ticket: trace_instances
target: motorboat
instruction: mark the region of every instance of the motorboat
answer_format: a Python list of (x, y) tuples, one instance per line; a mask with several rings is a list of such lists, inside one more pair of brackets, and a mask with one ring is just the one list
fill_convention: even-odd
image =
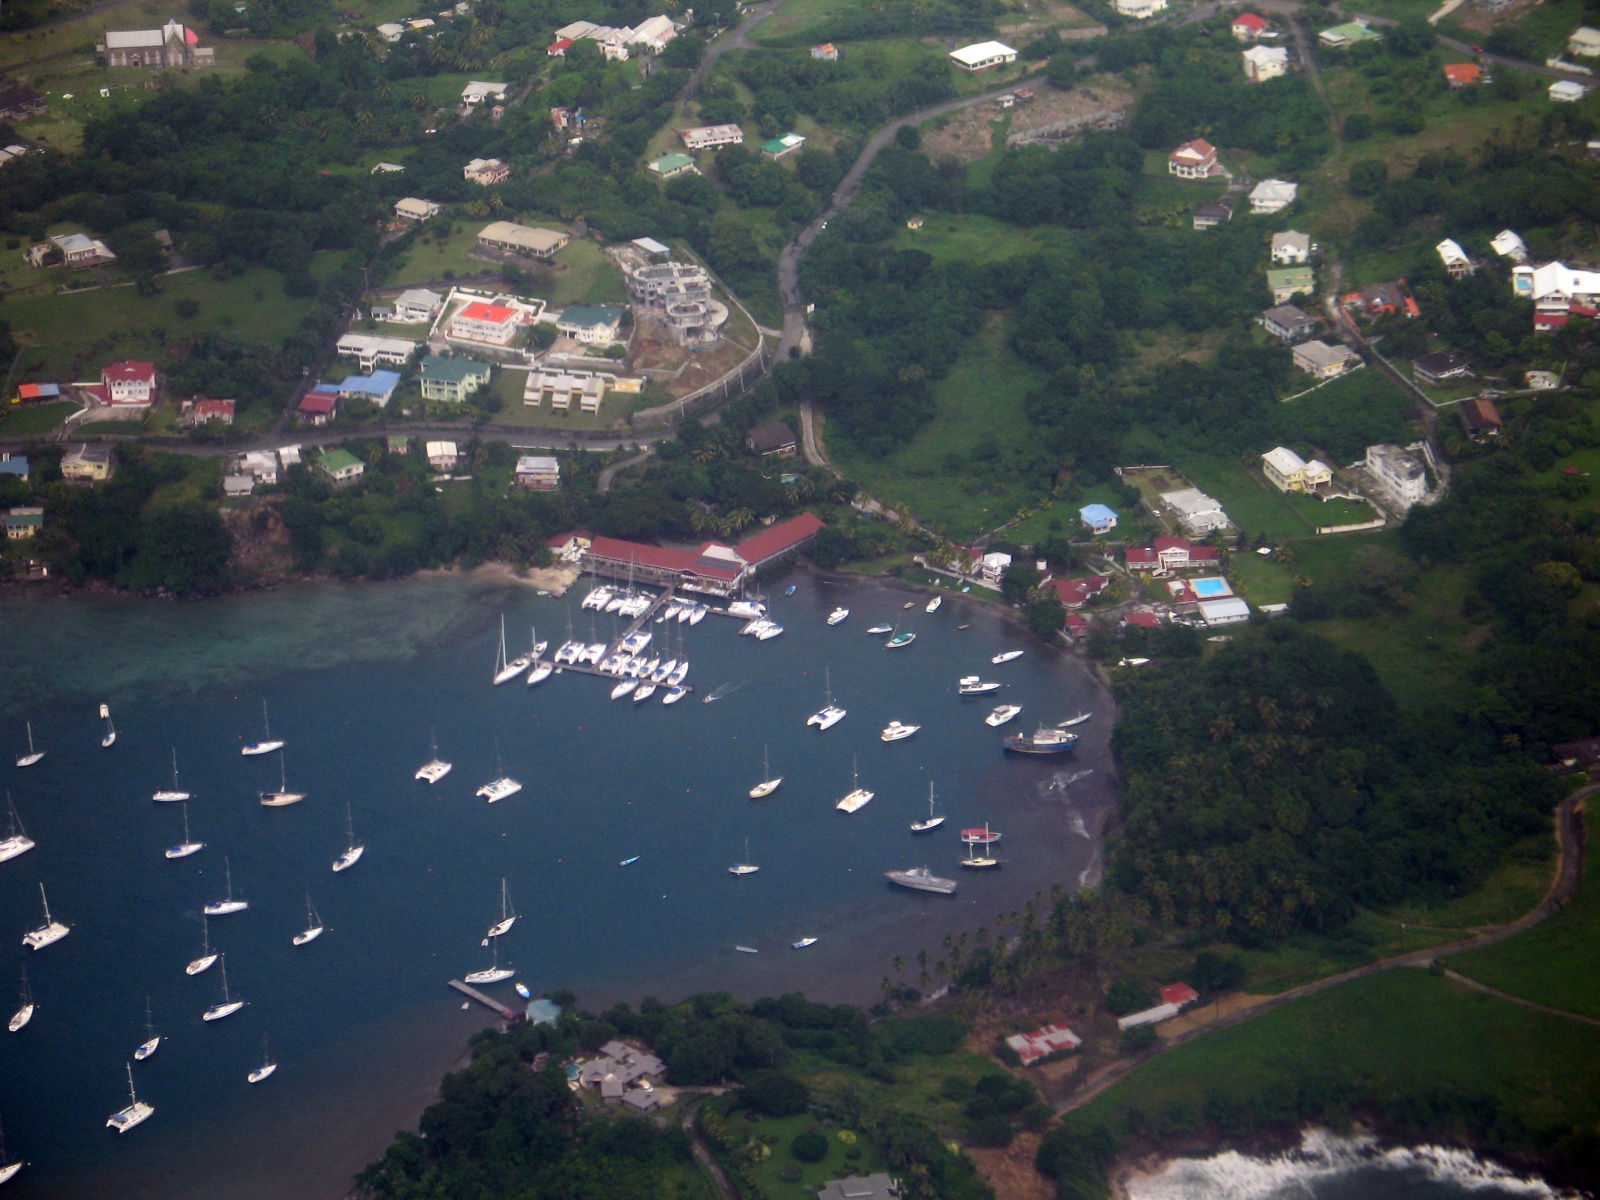
[(524, 983), (518, 982), (512, 986), (518, 995), (524, 999), (532, 999), (532, 992)]
[(155, 1113), (154, 1106), (138, 1099), (134, 1086), (131, 1070), (131, 1064), (127, 1064), (127, 1073), (130, 1091), (130, 1101), (129, 1105), (110, 1116), (106, 1123), (107, 1127), (116, 1129), (120, 1134), (125, 1133), (142, 1123)]
[(31, 734), (31, 722), (26, 722), (28, 751), (15, 760), (15, 765), (19, 768), (25, 768), (36, 764), (42, 760), (45, 755), (45, 751), (36, 749)]
[(358, 862), (364, 853), (364, 845), (358, 844), (355, 840), (353, 832), (353, 818), (350, 806), (347, 802), (347, 822), (348, 846), (332, 863), (331, 869), (335, 874), (347, 870)]
[(70, 927), (54, 919), (49, 910), (43, 883), (41, 881), (40, 889), (43, 906), (44, 921), (40, 926), (26, 933), (22, 939), (24, 945), (36, 951), (61, 940), (70, 933)]
[(888, 623), (879, 623), (868, 628), (867, 633), (870, 635), (877, 635), (888, 634), (892, 632), (893, 626)]
[(28, 838), (17, 814), (8, 789), (7, 802), (9, 818), (9, 828), (7, 836), (0, 840), (0, 862), (8, 861), (34, 848), (36, 844), (32, 839)]
[(958, 682), (958, 695), (976, 695), (989, 693), (998, 690), (1002, 685), (998, 682), (984, 682), (979, 675), (962, 676)]
[(914, 601), (906, 601), (903, 605), (903, 610), (911, 610), (914, 606)]
[(797, 585), (792, 584), (787, 586), (784, 593), (786, 597), (792, 596), (796, 593)]
[(261, 1066), (249, 1072), (247, 1079), (250, 1084), (260, 1083), (272, 1075), (277, 1070), (277, 1064), (271, 1060), (270, 1046), (265, 1032), (263, 1036), (264, 1054)]
[(958, 886), (956, 881), (933, 875), (927, 866), (885, 872), (885, 876), (890, 882), (909, 889), (944, 895), (954, 894)]
[(497, 765), (497, 777), (476, 790), (475, 795), (484, 799), (491, 804), (507, 798), (522, 790), (522, 783), (504, 774), (497, 740), (495, 746)]
[(286, 807), (302, 801), (305, 797), (305, 793), (296, 793), (287, 789), (285, 755), (280, 747), (280, 789), (276, 791), (265, 791), (258, 793), (260, 805), (267, 807)]
[(641, 856), (636, 855), (620, 861), (619, 863), (619, 867), (626, 867), (632, 865), (640, 860)]
[(1150, 660), (1148, 657), (1132, 657), (1120, 659), (1117, 664), (1119, 667), (1138, 666), (1147, 664)]
[(687, 689), (680, 686), (673, 686), (663, 697), (661, 702), (665, 705), (671, 705), (676, 703), (682, 699), (687, 693)]
[(1061, 729), (1070, 728), (1085, 723), (1092, 717), (1093, 713), (1088, 710), (1058, 723), (1056, 728)]
[(960, 838), (963, 843), (981, 845), (990, 845), (1002, 839), (1003, 835), (999, 832), (990, 830), (987, 824), (982, 827), (965, 828), (960, 831)]
[(153, 793), (152, 799), (156, 802), (183, 802), (191, 798), (190, 794), (179, 789), (178, 772), (175, 747), (172, 749), (172, 757), (173, 779), (172, 788), (159, 790)]
[(258, 756), (282, 749), (286, 742), (281, 739), (273, 739), (271, 735), (267, 709), (267, 702), (263, 698), (263, 706), (264, 735), (261, 741), (247, 744), (241, 748), (241, 755), (246, 756)]
[(964, 631), (972, 628), (972, 623), (963, 623), (956, 627), (957, 631)]
[(242, 999), (236, 999), (231, 996), (227, 980), (225, 955), (223, 955), (221, 965), (224, 999), (208, 1008), (202, 1015), (203, 1021), (210, 1022), (222, 1019), (239, 1011), (247, 1003)]
[(737, 952), (748, 954), (758, 954), (760, 949), (739, 944), (736, 944), (734, 948)]
[(1059, 754), (1072, 750), (1079, 740), (1077, 735), (1058, 728), (1040, 727), (1034, 734), (1009, 734), (1004, 740), (1005, 749), (1012, 752), (1039, 755)]
[(434, 735), (431, 742), (431, 750), (432, 758), (415, 771), (414, 778), (432, 785), (436, 784), (449, 774), (452, 768), (452, 764), (442, 760), (438, 757), (437, 739)]
[(319, 915), (316, 911), (308, 893), (307, 897), (307, 926), (303, 931), (293, 936), (292, 943), (296, 947), (305, 945), (315, 940), (323, 934), (324, 928)]
[(655, 693), (658, 687), (653, 683), (645, 682), (636, 688), (633, 694), (633, 703), (639, 703), (645, 701)]
[(760, 867), (749, 861), (749, 841), (746, 837), (744, 858), (739, 862), (732, 865), (728, 868), (729, 873), (738, 876), (750, 875), (759, 871)]
[(825, 621), (828, 626), (835, 626), (844, 622), (848, 617), (850, 613), (849, 609), (843, 606), (834, 608)]
[(493, 675), (494, 685), (500, 685), (518, 676), (530, 666), (530, 655), (523, 654), (513, 659), (507, 659), (507, 653), (504, 617), (502, 613), (500, 632), (495, 669)]
[(1026, 652), (1022, 650), (1012, 650), (999, 653), (991, 658), (991, 663), (996, 665), (1011, 661), (1022, 656)]
[(507, 882), (503, 877), (502, 882), (502, 903), (500, 919), (489, 927), (485, 935), (485, 940), (502, 936), (512, 928), (518, 917), (509, 901)]
[(930, 613), (937, 612), (942, 603), (944, 597), (937, 595), (928, 601), (925, 607), (925, 612)]
[(810, 716), (807, 721), (808, 726), (815, 726), (821, 730), (829, 729), (846, 715), (846, 710), (834, 704), (831, 692), (831, 668), (825, 668), (825, 706)]
[(818, 938), (813, 936), (808, 937), (803, 937), (792, 943), (792, 949), (799, 950), (809, 947), (817, 943)]
[(637, 687), (637, 679), (623, 679), (612, 688), (610, 695), (611, 700), (615, 700), (627, 695)]
[(185, 968), (186, 975), (192, 976), (197, 975), (207, 970), (218, 961), (219, 955), (211, 950), (209, 943), (209, 933), (208, 922), (203, 915), (203, 951), (201, 956), (189, 962)]
[(730, 602), (727, 610), (729, 615), (734, 617), (748, 620), (764, 616), (766, 612), (766, 606), (760, 602), (741, 599)]
[(21, 975), (21, 987), (18, 1010), (13, 1014), (8, 1023), (8, 1030), (13, 1033), (19, 1032), (30, 1022), (36, 1007), (31, 993), (25, 963)]
[(203, 911), (206, 916), (226, 915), (245, 910), (249, 907), (248, 901), (234, 898), (231, 883), (231, 864), (225, 855), (225, 868), (226, 894), (224, 899), (209, 902), (205, 904)]
[(985, 722), (989, 727), (999, 727), (1010, 721), (1022, 711), (1021, 705), (1000, 705), (991, 711)]
[(903, 740), (910, 737), (920, 729), (920, 725), (913, 725), (905, 724), (897, 720), (891, 720), (881, 733), (881, 740), (885, 742), (891, 742)]
[(947, 818), (942, 815), (934, 815), (934, 786), (930, 781), (929, 815), (926, 819), (912, 822), (909, 827), (913, 833), (922, 833), (930, 831), (942, 825)]
[(782, 781), (782, 776), (773, 777), (771, 773), (767, 747), (764, 745), (764, 765), (763, 780), (749, 790), (748, 794), (751, 799), (759, 799), (770, 795), (778, 788)]
[(853, 786), (851, 791), (836, 803), (836, 809), (847, 814), (852, 814), (858, 811), (874, 798), (874, 793), (868, 790), (860, 788), (854, 758), (853, 759), (852, 781)]
[(185, 802), (182, 809), (183, 827), (183, 840), (178, 844), (168, 847), (164, 853), (164, 857), (168, 859), (178, 859), (190, 856), (204, 848), (204, 842), (192, 841), (187, 818), (187, 806)]
[(100, 743), (103, 748), (110, 748), (115, 744), (117, 737), (117, 732), (112, 721), (108, 704), (101, 703), (99, 707), (100, 717), (106, 722), (106, 728)]
[(145, 1029), (147, 1033), (147, 1039), (136, 1048), (132, 1057), (137, 1061), (142, 1061), (148, 1058), (156, 1052), (162, 1039), (154, 1030), (149, 997), (147, 997)]
[(494, 939), (490, 942), (493, 949), (492, 968), (467, 973), (463, 978), (467, 984), (487, 984), (499, 982), (512, 977), (516, 973), (514, 969), (508, 967), (503, 968), (498, 965), (498, 951), (499, 939)]

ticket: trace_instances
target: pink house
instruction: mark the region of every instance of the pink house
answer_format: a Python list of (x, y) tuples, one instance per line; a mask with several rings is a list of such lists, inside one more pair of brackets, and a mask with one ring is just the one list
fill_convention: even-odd
[(102, 372), (101, 385), (103, 396), (107, 403), (113, 405), (148, 406), (153, 402), (156, 385), (156, 370), (153, 363), (131, 360), (124, 360), (105, 367)]
[(1140, 571), (1170, 572), (1200, 567), (1214, 568), (1220, 564), (1220, 556), (1216, 548), (1196, 544), (1181, 536), (1167, 535), (1155, 538), (1149, 548), (1131, 548), (1125, 551), (1125, 561), (1129, 570)]

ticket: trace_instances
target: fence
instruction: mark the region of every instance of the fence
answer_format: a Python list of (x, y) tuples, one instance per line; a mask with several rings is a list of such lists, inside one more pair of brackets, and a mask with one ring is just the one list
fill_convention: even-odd
[(670, 428), (690, 416), (699, 415), (745, 392), (767, 373), (772, 362), (765, 337), (758, 335), (758, 346), (741, 363), (717, 380), (669, 404), (636, 412), (631, 419), (634, 432), (650, 428)]

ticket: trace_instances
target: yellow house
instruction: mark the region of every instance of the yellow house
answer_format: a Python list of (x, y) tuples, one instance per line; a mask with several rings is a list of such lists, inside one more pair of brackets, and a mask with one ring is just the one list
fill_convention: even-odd
[(1332, 470), (1318, 459), (1314, 459), (1307, 463), (1291, 450), (1280, 446), (1262, 455), (1263, 471), (1267, 478), (1282, 492), (1309, 492), (1332, 481)]
[(86, 444), (64, 456), (60, 465), (63, 479), (76, 482), (93, 482), (106, 480), (111, 472), (111, 451), (109, 447), (90, 446)]

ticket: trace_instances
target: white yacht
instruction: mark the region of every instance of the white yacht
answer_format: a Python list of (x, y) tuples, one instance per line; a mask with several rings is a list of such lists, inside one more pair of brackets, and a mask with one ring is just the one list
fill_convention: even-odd
[(7, 1182), (18, 1174), (26, 1165), (23, 1160), (8, 1161), (5, 1150), (3, 1130), (0, 1130), (0, 1184)]
[(846, 710), (834, 704), (831, 692), (831, 668), (825, 668), (825, 706), (807, 719), (807, 726), (815, 726), (822, 730), (829, 729), (846, 715)]
[(654, 683), (644, 682), (639, 685), (635, 690), (633, 694), (633, 702), (637, 704), (646, 700), (656, 692), (657, 687)]
[(0, 862), (8, 861), (34, 848), (36, 843), (28, 838), (17, 814), (9, 790), (7, 790), (7, 803), (9, 819), (9, 828), (7, 836), (0, 840)]
[(101, 748), (111, 748), (116, 742), (117, 734), (112, 721), (108, 704), (101, 703), (99, 707), (99, 714), (106, 724), (106, 728), (101, 740)]
[(241, 748), (241, 754), (245, 756), (255, 756), (262, 755), (284, 748), (285, 742), (280, 739), (273, 739), (271, 735), (267, 709), (267, 703), (264, 698), (263, 703), (264, 736), (262, 741), (248, 744)]
[(511, 968), (501, 968), (498, 964), (498, 950), (499, 940), (494, 938), (491, 942), (493, 949), (493, 959), (491, 968), (469, 973), (463, 977), (465, 982), (469, 984), (486, 984), (499, 982), (509, 978), (515, 974), (515, 970)]
[(554, 669), (554, 664), (548, 660), (536, 659), (533, 663), (526, 680), (528, 686), (536, 685), (551, 675)]
[(242, 911), (249, 907), (249, 901), (234, 898), (231, 883), (231, 864), (225, 855), (225, 868), (226, 894), (224, 899), (207, 902), (202, 912), (207, 916), (216, 915), (226, 915)]
[(850, 614), (850, 609), (841, 606), (835, 608), (829, 615), (826, 620), (826, 624), (830, 626), (835, 626), (844, 622)]
[(991, 727), (1000, 727), (1014, 718), (1023, 710), (1020, 705), (999, 705), (985, 719), (985, 723)]
[(536, 626), (530, 625), (530, 651), (528, 659), (530, 663), (535, 662), (541, 658), (548, 646), (548, 640), (538, 640)]
[(665, 682), (675, 688), (682, 684), (687, 675), (690, 668), (690, 664), (688, 658), (680, 658), (676, 666), (668, 675)]
[(610, 588), (602, 585), (591, 588), (590, 592), (586, 595), (581, 603), (580, 608), (597, 610), (603, 609), (613, 596)]
[(998, 690), (1002, 685), (998, 682), (984, 682), (979, 675), (968, 675), (960, 678), (958, 682), (958, 695), (976, 695), (989, 693)]
[(190, 794), (179, 789), (178, 772), (175, 746), (172, 751), (172, 758), (173, 780), (171, 789), (161, 789), (152, 794), (152, 799), (156, 802), (183, 802), (191, 798)]
[(475, 794), (490, 803), (494, 803), (512, 796), (522, 789), (521, 783), (504, 774), (497, 742), (496, 744), (497, 778), (480, 787)]
[(860, 788), (856, 768), (856, 761), (853, 756), (852, 782), (853, 786), (852, 791), (836, 803), (836, 809), (849, 814), (856, 812), (873, 799), (874, 793), (868, 790)]
[(759, 871), (760, 867), (750, 862), (748, 836), (745, 840), (745, 854), (741, 861), (730, 866), (727, 871), (736, 876), (743, 876), (753, 874)]
[(309, 894), (307, 894), (307, 927), (292, 938), (292, 944), (297, 947), (305, 945), (315, 940), (323, 934), (324, 927), (313, 905)]
[(156, 1052), (162, 1039), (154, 1030), (149, 997), (147, 995), (146, 1016), (145, 1026), (147, 1035), (147, 1039), (136, 1048), (132, 1057), (137, 1061), (142, 1061), (148, 1058)]
[(506, 879), (502, 878), (502, 906), (500, 920), (490, 926), (485, 936), (485, 941), (502, 936), (508, 932), (516, 922), (518, 916), (510, 904), (509, 899)]
[(709, 611), (708, 605), (703, 604), (696, 604), (689, 613), (688, 620), (691, 625), (698, 625), (705, 617)]
[(637, 679), (631, 679), (625, 678), (616, 684), (611, 690), (610, 699), (615, 700), (627, 695), (637, 687)]
[(247, 1079), (249, 1083), (254, 1084), (260, 1083), (272, 1075), (277, 1068), (277, 1064), (273, 1062), (270, 1053), (270, 1045), (265, 1032), (263, 1038), (264, 1054), (261, 1066), (249, 1072)]
[(204, 847), (204, 843), (191, 840), (191, 836), (187, 816), (187, 806), (185, 802), (182, 809), (183, 825), (183, 840), (178, 844), (168, 847), (164, 853), (165, 859), (178, 859), (187, 857), (196, 853)]
[(225, 955), (223, 955), (221, 965), (224, 1000), (208, 1008), (202, 1015), (202, 1019), (207, 1022), (219, 1020), (238, 1012), (245, 1004), (244, 999), (235, 999), (231, 997), (227, 980)]
[(530, 664), (529, 655), (522, 655), (508, 661), (505, 634), (505, 621), (502, 613), (500, 633), (493, 679), (494, 685), (500, 685), (520, 675)]
[(31, 722), (26, 723), (28, 746), (29, 751), (15, 760), (15, 765), (20, 768), (28, 767), (37, 764), (45, 755), (45, 751), (36, 749), (31, 734)]
[(673, 686), (662, 698), (663, 705), (671, 705), (676, 703), (682, 699), (687, 693), (687, 689), (680, 686)]
[(28, 1024), (35, 1012), (35, 1005), (30, 988), (25, 963), (22, 968), (19, 1007), (8, 1022), (8, 1030), (13, 1033), (18, 1032)]
[(991, 658), (991, 664), (999, 664), (1011, 661), (1022, 656), (1026, 652), (1022, 650), (1012, 650), (999, 653)]
[(782, 634), (784, 629), (783, 625), (777, 622), (763, 619), (755, 634), (758, 641), (770, 640)]
[(764, 616), (766, 612), (766, 606), (760, 602), (741, 599), (733, 601), (728, 605), (727, 612), (731, 616), (748, 620)]
[(452, 763), (441, 760), (438, 755), (436, 733), (431, 740), (431, 759), (416, 770), (414, 778), (432, 785), (441, 781), (452, 770)]
[(153, 1115), (155, 1110), (153, 1106), (138, 1099), (134, 1087), (130, 1064), (127, 1064), (127, 1071), (130, 1093), (130, 1104), (126, 1107), (110, 1116), (106, 1123), (107, 1127), (116, 1129), (120, 1134), (125, 1133), (143, 1122)]
[(893, 631), (893, 625), (886, 623), (880, 623), (870, 627), (866, 632), (870, 635), (877, 635), (888, 634)]
[(792, 943), (792, 949), (798, 950), (807, 948), (817, 943), (818, 938), (811, 936), (803, 937)]
[(920, 725), (904, 724), (898, 720), (891, 720), (881, 733), (881, 740), (886, 743), (905, 739), (911, 737), (920, 729)]
[(211, 950), (209, 943), (209, 930), (208, 921), (203, 915), (203, 951), (201, 956), (189, 962), (185, 968), (185, 973), (190, 976), (202, 973), (210, 968), (218, 960), (219, 955)]
[(937, 611), (942, 604), (943, 598), (942, 596), (937, 595), (930, 599), (925, 607), (926, 613), (933, 613)]
[(44, 920), (42, 925), (26, 933), (22, 939), (24, 945), (36, 951), (61, 940), (70, 933), (70, 927), (52, 918), (49, 909), (43, 883), (39, 884), (43, 906)]
[(306, 794), (293, 792), (287, 788), (286, 777), (286, 755), (280, 747), (280, 788), (276, 791), (263, 791), (258, 793), (259, 804), (266, 807), (285, 807), (301, 802)]
[(356, 864), (364, 854), (364, 846), (356, 842), (353, 831), (353, 818), (349, 804), (347, 802), (347, 824), (348, 844), (346, 849), (333, 861), (331, 869), (335, 873), (343, 872)]
[(764, 753), (763, 757), (764, 765), (763, 780), (749, 790), (749, 798), (756, 799), (763, 798), (771, 794), (782, 784), (782, 776), (774, 777), (770, 771), (770, 763), (768, 753), (768, 747), (764, 745)]
[(934, 785), (930, 781), (929, 814), (926, 819), (912, 822), (909, 827), (913, 833), (922, 833), (930, 831), (942, 825), (947, 818), (942, 815), (934, 815)]

